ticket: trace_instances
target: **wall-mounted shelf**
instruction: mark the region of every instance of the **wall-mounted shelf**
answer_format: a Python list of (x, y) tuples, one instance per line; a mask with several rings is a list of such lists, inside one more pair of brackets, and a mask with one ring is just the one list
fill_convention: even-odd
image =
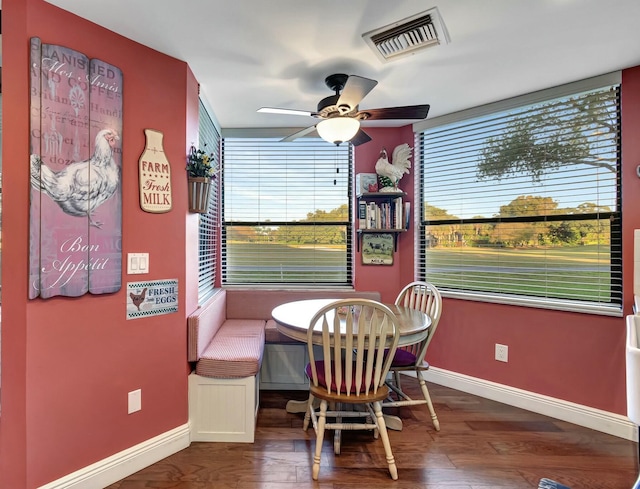
[(405, 192), (400, 191), (396, 192), (386, 192), (364, 193), (357, 196), (358, 202), (358, 228), (357, 251), (360, 251), (363, 234), (374, 233), (386, 233), (394, 235), (394, 251), (397, 251), (398, 234), (407, 231), (408, 224), (409, 202), (404, 202)]

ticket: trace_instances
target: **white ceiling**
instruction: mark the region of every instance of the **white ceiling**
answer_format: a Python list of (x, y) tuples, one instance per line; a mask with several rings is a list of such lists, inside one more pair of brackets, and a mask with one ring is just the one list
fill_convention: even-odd
[[(324, 85), (324, 78), (331, 73), (356, 74), (380, 81), (376, 88), (361, 102), (360, 109), (431, 103), (429, 118), (628, 67), (640, 65), (640, 0), (434, 0), (430, 3), (419, 0), (129, 0), (90, 1), (84, 0), (48, 0), (49, 2), (136, 41), (187, 62), (201, 85), (201, 91), (223, 129), (254, 127), (307, 127), (318, 121), (309, 117), (255, 113), (262, 105), (315, 111), (318, 100), (333, 93)], [(452, 41), (391, 63), (382, 64), (361, 37), (363, 33), (388, 24), (437, 6)], [(377, 122), (364, 122), (365, 128)]]

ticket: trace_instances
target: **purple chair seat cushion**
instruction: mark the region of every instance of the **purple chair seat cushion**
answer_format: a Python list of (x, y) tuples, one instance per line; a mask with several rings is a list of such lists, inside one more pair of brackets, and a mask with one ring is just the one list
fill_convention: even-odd
[[(315, 362), (318, 379), (318, 384), (323, 387), (327, 388), (327, 380), (325, 376), (325, 362), (322, 360)], [(353, 379), (350, 393), (355, 394), (356, 392), (355, 372), (356, 368), (354, 364), (353, 371)], [(308, 378), (312, 379), (311, 363), (308, 363), (305, 369)], [(332, 375), (331, 392), (337, 392), (337, 386), (335, 382), (335, 375)], [(346, 385), (346, 379), (342, 380), (340, 392), (343, 393), (347, 392)], [(335, 365), (333, 361), (331, 364), (331, 371), (335, 373)], [(364, 374), (360, 385), (365, 386)], [(345, 372), (345, 368), (343, 364), (342, 371), (344, 376)]]
[(393, 359), (391, 368), (398, 367), (407, 367), (414, 366), (417, 360), (415, 355), (409, 351), (399, 348), (396, 351)]

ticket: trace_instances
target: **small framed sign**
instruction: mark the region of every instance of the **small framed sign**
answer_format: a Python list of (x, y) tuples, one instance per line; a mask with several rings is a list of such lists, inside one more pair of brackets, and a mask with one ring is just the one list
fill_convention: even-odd
[(360, 196), (367, 193), (373, 193), (378, 192), (378, 182), (376, 173), (361, 173), (356, 175), (356, 196)]
[(394, 236), (390, 233), (365, 233), (362, 237), (362, 263), (365, 265), (393, 265), (394, 247)]

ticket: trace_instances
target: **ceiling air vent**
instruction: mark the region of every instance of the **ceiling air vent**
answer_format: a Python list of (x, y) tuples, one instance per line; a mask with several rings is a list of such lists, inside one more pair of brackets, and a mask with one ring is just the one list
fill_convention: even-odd
[(450, 41), (446, 28), (440, 17), (438, 9), (436, 7), (383, 27), (368, 32), (361, 35), (380, 59), (384, 62), (391, 61), (433, 46)]

